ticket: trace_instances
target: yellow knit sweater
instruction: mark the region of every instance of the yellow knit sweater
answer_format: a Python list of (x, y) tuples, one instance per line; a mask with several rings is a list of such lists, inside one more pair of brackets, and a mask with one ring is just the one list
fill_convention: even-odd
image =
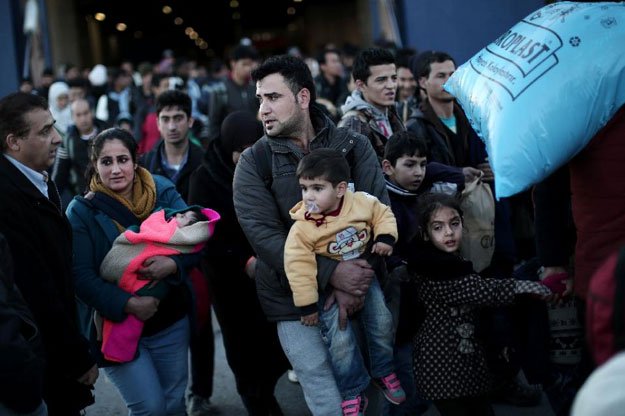
[(300, 307), (315, 304), (318, 300), (317, 271), (315, 255), (320, 254), (339, 261), (357, 258), (363, 253), (373, 233), (375, 238), (384, 235), (391, 235), (396, 242), (398, 236), (396, 220), (390, 207), (380, 202), (376, 197), (363, 192), (353, 193), (347, 190), (339, 216), (325, 217), (324, 223), (318, 227), (314, 221), (304, 219), (305, 207), (301, 201), (290, 210), (290, 215), (295, 221), (289, 232), (284, 248), (284, 262), (285, 270), (294, 298), (295, 305)]

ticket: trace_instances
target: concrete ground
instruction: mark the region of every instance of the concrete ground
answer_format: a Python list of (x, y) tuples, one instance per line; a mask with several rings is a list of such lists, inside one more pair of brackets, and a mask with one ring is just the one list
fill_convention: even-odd
[[(211, 401), (220, 411), (219, 416), (245, 416), (247, 413), (236, 391), (233, 374), (227, 364), (220, 329), (215, 319), (212, 325), (215, 329), (215, 355), (214, 393)], [(85, 410), (87, 416), (127, 416), (127, 410), (115, 387), (107, 379), (102, 371), (96, 385), (96, 403)], [(310, 416), (311, 414), (305, 404), (301, 388), (298, 384), (288, 381), (286, 374), (279, 380), (276, 390), (276, 396), (286, 416)], [(522, 408), (503, 405), (495, 405), (495, 412), (497, 416), (554, 416), (544, 395), (542, 402), (538, 407)], [(435, 416), (439, 413), (431, 407), (426, 416)]]

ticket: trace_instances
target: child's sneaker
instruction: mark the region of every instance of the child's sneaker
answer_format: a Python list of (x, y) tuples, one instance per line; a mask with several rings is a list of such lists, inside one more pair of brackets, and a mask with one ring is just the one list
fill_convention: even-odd
[(342, 408), (343, 416), (364, 416), (368, 404), (368, 400), (364, 394), (362, 394), (351, 400), (346, 400), (342, 402), (341, 406)]
[(295, 383), (299, 383), (299, 379), (298, 379), (297, 375), (294, 370), (290, 369), (288, 370), (287, 371), (287, 377), (290, 382)]
[(406, 394), (401, 386), (400, 382), (395, 373), (391, 373), (384, 377), (373, 379), (373, 383), (379, 388), (381, 389), (386, 399), (390, 402), (397, 405), (400, 404), (406, 400)]

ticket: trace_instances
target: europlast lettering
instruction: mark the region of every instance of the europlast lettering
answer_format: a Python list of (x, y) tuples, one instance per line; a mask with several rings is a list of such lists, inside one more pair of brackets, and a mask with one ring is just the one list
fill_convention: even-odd
[(443, 87), (457, 99), (477, 133), (484, 140), (495, 177), (496, 198), (511, 196), (541, 181), (580, 152), (597, 131), (606, 124), (625, 101), (625, 3), (582, 3), (558, 2), (539, 9), (500, 35), (457, 69)]

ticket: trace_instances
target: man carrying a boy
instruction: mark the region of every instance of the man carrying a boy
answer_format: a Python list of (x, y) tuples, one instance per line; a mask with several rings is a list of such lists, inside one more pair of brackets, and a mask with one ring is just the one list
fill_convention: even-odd
[[(268, 319), (277, 323), (281, 344), (300, 380), (308, 406), (313, 414), (331, 415), (340, 413), (341, 400), (325, 346), (318, 329), (300, 324), (300, 310), (295, 305), (284, 271), (283, 253), (287, 234), (292, 223), (288, 212), (301, 198), (301, 190), (295, 173), (297, 164), (304, 155), (317, 148), (333, 148), (345, 155), (350, 164), (351, 176), (355, 189), (365, 191), (388, 204), (388, 196), (376, 155), (366, 138), (344, 129), (337, 129), (315, 104), (316, 93), (310, 71), (304, 62), (297, 58), (283, 55), (271, 57), (252, 73), (260, 103), (260, 115), (266, 134), (251, 148), (243, 152), (237, 165), (234, 178), (234, 204), (240, 224), (258, 257), (254, 268), (259, 300)], [(363, 297), (375, 272), (365, 259), (338, 261), (319, 256), (318, 260), (317, 276), (319, 288), (329, 291), (329, 297), (338, 303), (341, 326), (345, 328), (347, 315), (359, 310), (363, 304)]]

